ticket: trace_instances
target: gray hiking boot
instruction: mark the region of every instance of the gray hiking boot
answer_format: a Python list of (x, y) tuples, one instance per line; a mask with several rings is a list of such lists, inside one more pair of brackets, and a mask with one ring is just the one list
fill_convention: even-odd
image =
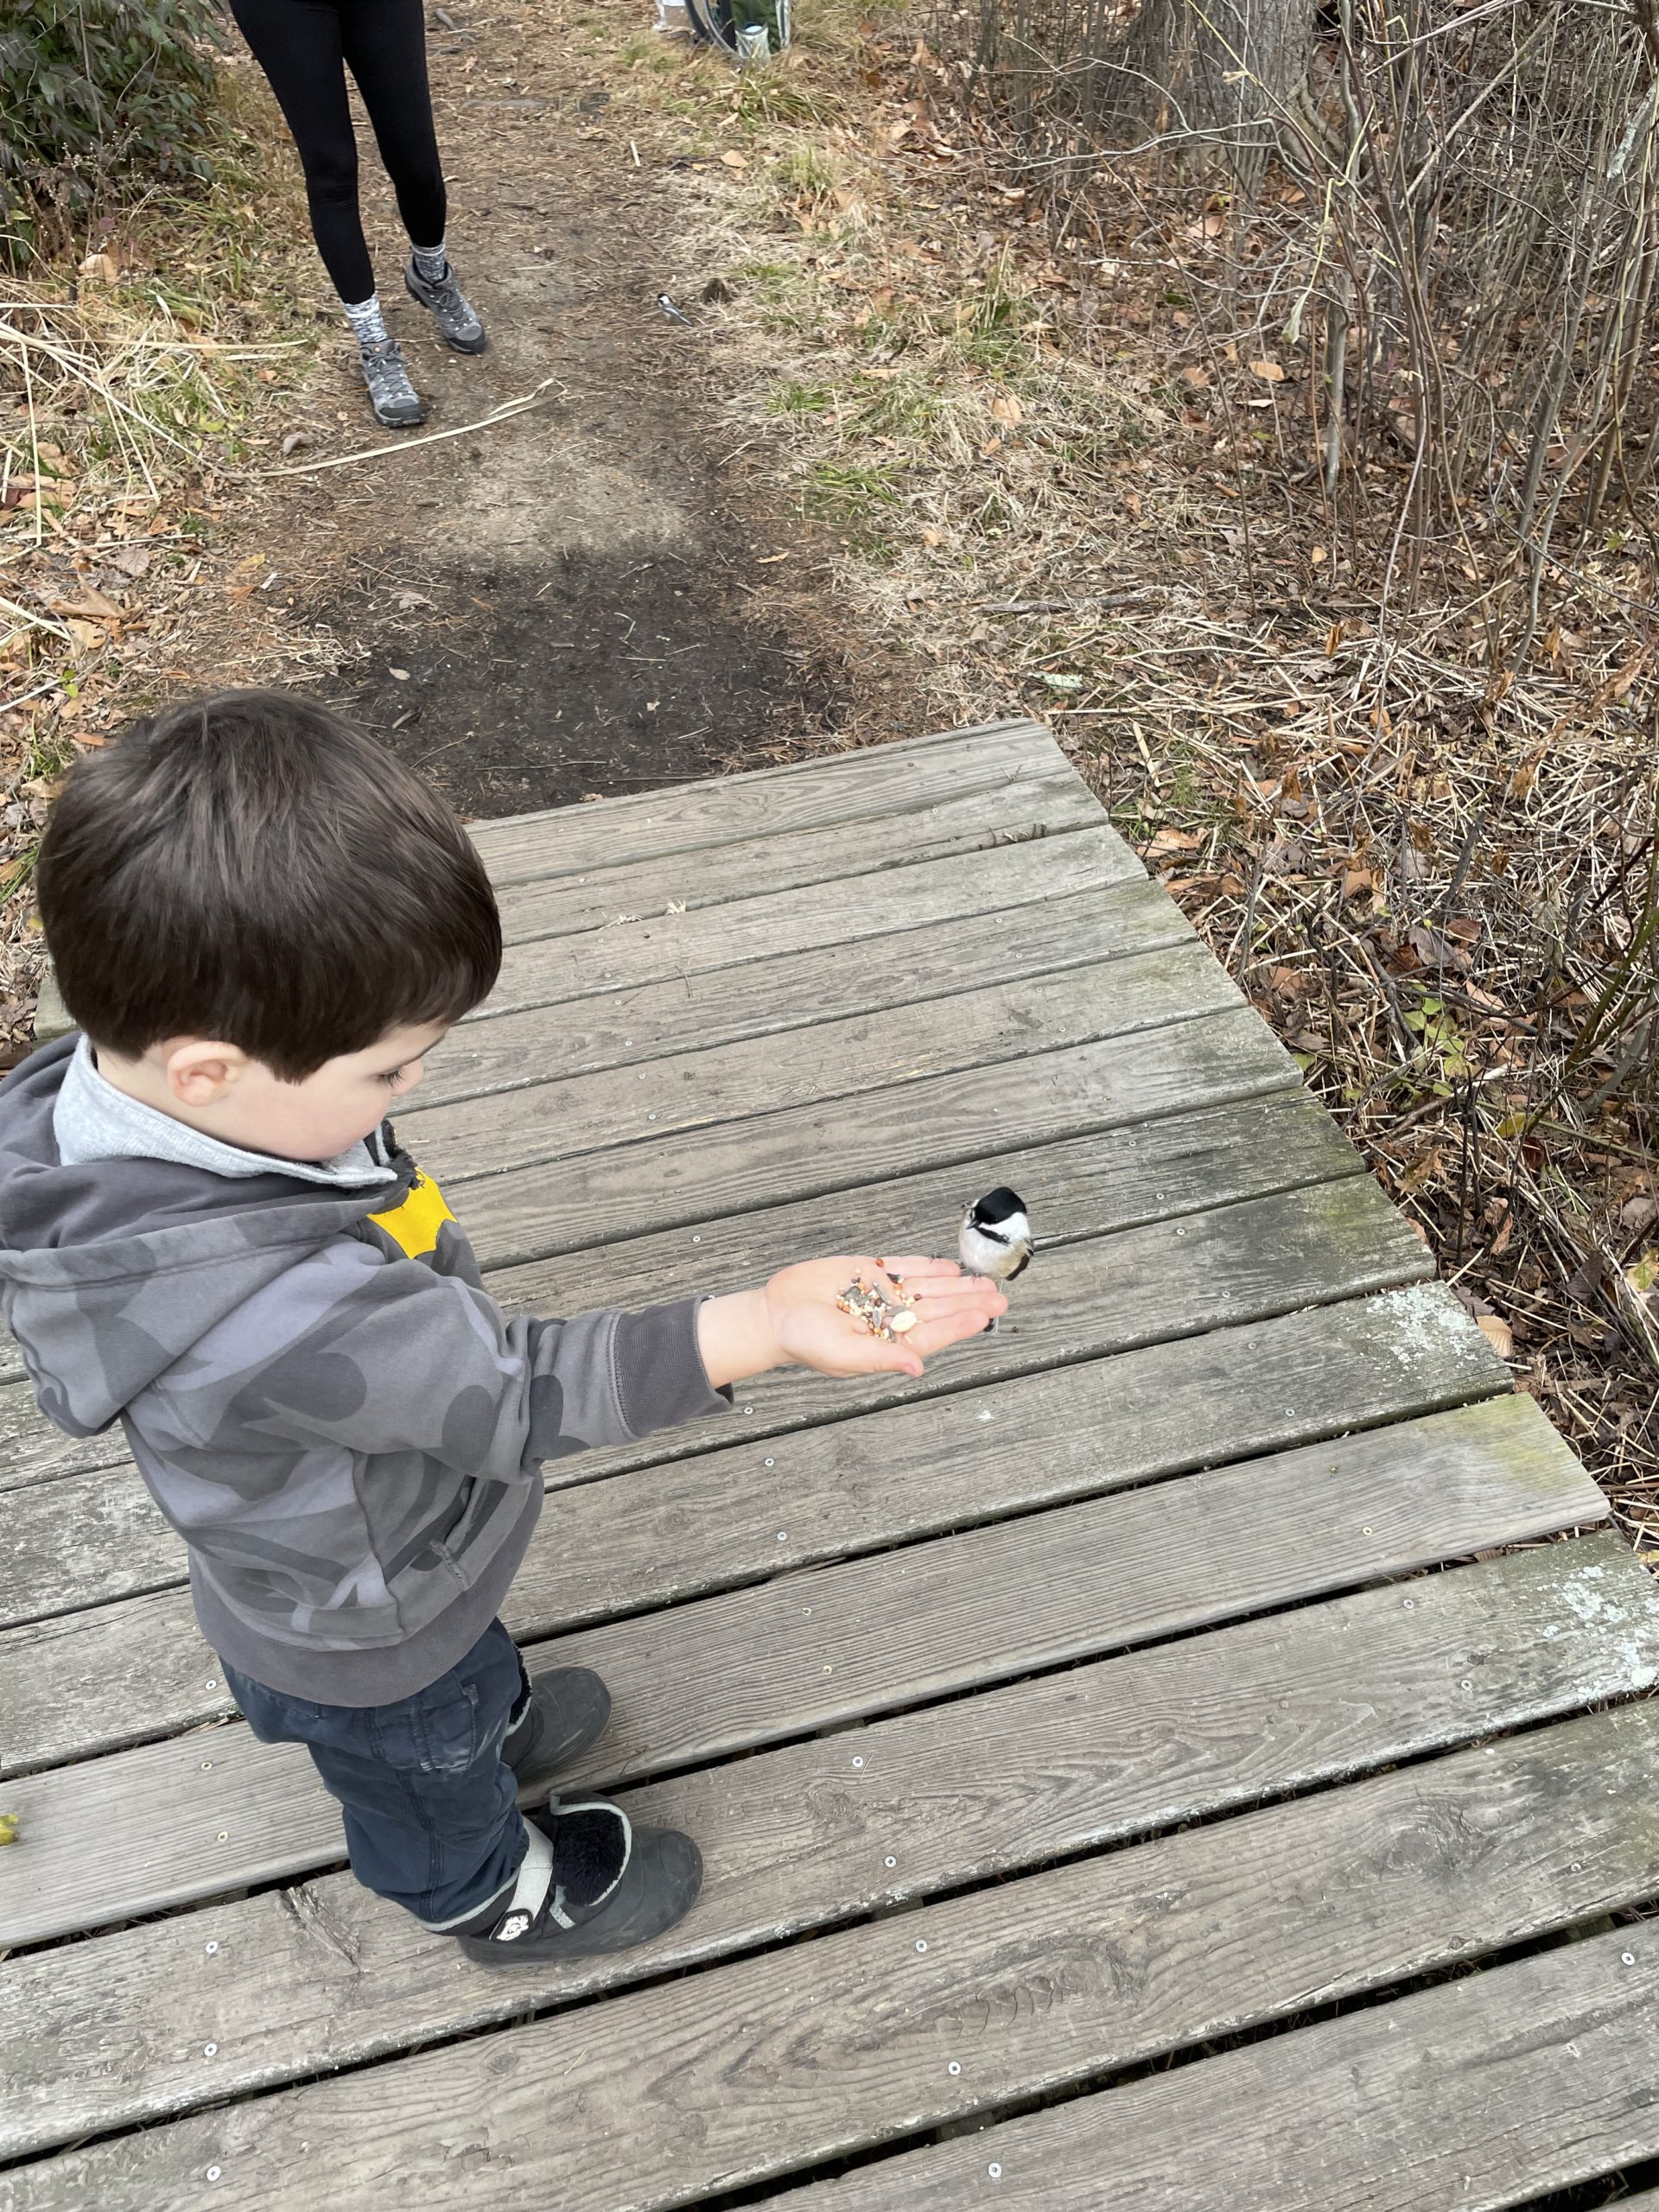
[(386, 427), (418, 427), (426, 419), (423, 406), (410, 379), (397, 343), (389, 336), (385, 340), (360, 344), (360, 363), (377, 422)]
[(412, 297), (433, 314), (443, 339), (453, 348), (469, 354), (480, 354), (487, 348), (488, 340), (480, 319), (461, 291), (451, 266), (447, 262), (442, 277), (431, 281), (421, 275), (411, 257), (404, 270), (405, 286)]

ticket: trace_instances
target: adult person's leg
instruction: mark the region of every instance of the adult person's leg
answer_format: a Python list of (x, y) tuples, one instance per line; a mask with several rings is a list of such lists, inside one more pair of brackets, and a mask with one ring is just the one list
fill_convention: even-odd
[(340, 0), (344, 56), (362, 95), (411, 245), (404, 282), (412, 296), (432, 313), (447, 343), (468, 354), (484, 352), (488, 342), (480, 320), (462, 293), (448, 262), (445, 238), (447, 197), (433, 117), (425, 47), (424, 0)]
[(363, 369), (377, 420), (390, 426), (416, 425), (424, 419), (423, 409), (382, 317), (359, 211), (357, 148), (346, 92), (342, 26), (339, 0), (231, 0), (232, 13), (271, 86), (295, 140), (305, 175), (309, 211), (318, 248), (359, 345)]

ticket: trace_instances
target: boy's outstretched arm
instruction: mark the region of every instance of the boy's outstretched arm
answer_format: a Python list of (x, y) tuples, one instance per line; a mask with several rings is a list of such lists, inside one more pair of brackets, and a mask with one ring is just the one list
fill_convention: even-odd
[[(796, 1363), (836, 1376), (891, 1370), (920, 1376), (925, 1357), (979, 1332), (1007, 1310), (1007, 1300), (991, 1281), (963, 1274), (954, 1262), (918, 1255), (884, 1261), (868, 1255), (839, 1255), (786, 1267), (757, 1289), (707, 1299), (696, 1311), (696, 1341), (709, 1380), (717, 1389), (777, 1366)], [(856, 1276), (893, 1291), (896, 1274), (914, 1302), (918, 1325), (891, 1344), (872, 1334), (836, 1305), (837, 1297)]]
[(387, 1263), (372, 1249), (342, 1237), (287, 1270), (203, 1337), (146, 1395), (145, 1421), (173, 1446), (242, 1452), (278, 1440), (372, 1454), (415, 1450), (463, 1472), (512, 1482), (571, 1452), (626, 1441), (728, 1406), (730, 1382), (792, 1362), (837, 1376), (891, 1370), (918, 1376), (925, 1357), (982, 1328), (1007, 1303), (994, 1286), (939, 1260), (893, 1261), (916, 1304), (918, 1324), (901, 1342), (884, 1343), (837, 1309), (834, 1300), (855, 1275), (891, 1282), (879, 1260), (842, 1255), (784, 1268), (755, 1290), (628, 1312), (590, 1311), (565, 1319), (508, 1318), (482, 1288), (407, 1260)]

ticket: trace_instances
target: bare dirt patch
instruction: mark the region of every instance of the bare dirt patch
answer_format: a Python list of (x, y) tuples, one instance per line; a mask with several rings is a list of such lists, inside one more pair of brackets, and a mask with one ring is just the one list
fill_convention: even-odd
[(870, 655), (833, 613), (832, 543), (766, 485), (709, 380), (705, 333), (672, 321), (657, 303), (665, 291), (703, 319), (669, 151), (607, 118), (614, 102), (593, 66), (574, 56), (563, 10), (505, 18), (457, 7), (454, 35), (435, 32), (433, 63), (452, 201), (450, 236), (458, 267), (492, 334), (482, 359), (452, 354), (402, 289), (391, 243), (398, 235), (383, 180), (367, 195), (384, 298), (429, 410), (427, 433), (453, 431), (539, 391), (537, 404), (512, 419), (339, 468), (308, 465), (393, 441), (370, 424), (348, 343), (331, 332), (313, 374), (283, 399), (272, 439), (303, 437), (288, 465), (308, 473), (254, 483), (223, 518), (221, 537), (248, 545), (220, 618), (194, 639), (188, 663), (292, 681), (328, 696), (429, 775), (467, 813), (517, 811), (755, 765), (917, 726), (913, 691), (894, 655)]

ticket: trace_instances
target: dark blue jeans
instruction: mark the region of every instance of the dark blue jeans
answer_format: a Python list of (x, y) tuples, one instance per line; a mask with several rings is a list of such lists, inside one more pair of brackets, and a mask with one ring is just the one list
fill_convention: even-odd
[(514, 1643), (498, 1620), (454, 1668), (423, 1691), (392, 1704), (368, 1708), (320, 1704), (269, 1688), (226, 1667), (225, 1678), (255, 1736), (263, 1741), (305, 1744), (326, 1789), (340, 1802), (352, 1869), (365, 1887), (405, 1907), (428, 1927), (441, 1927), (474, 1914), (512, 1882), (526, 1846), (514, 1777), (500, 1756), (504, 1738), (529, 1685)]

